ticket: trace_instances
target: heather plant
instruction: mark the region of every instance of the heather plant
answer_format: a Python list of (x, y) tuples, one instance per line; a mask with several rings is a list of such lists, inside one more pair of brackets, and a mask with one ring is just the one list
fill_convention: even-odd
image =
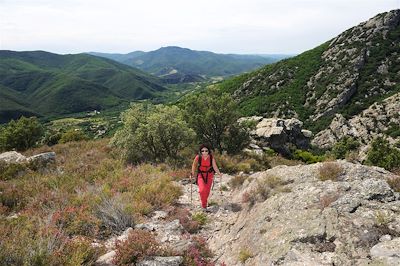
[(178, 219), (184, 230), (190, 234), (197, 233), (201, 228), (201, 226), (199, 222), (193, 219), (193, 217), (189, 210), (181, 208), (174, 208), (174, 209), (170, 214), (169, 220), (173, 220)]
[(113, 260), (113, 263), (117, 265), (127, 265), (134, 264), (148, 256), (163, 256), (167, 255), (168, 251), (164, 248), (160, 244), (152, 233), (144, 230), (139, 229), (135, 229), (128, 236), (127, 240), (123, 241), (117, 241), (116, 246), (116, 255)]
[(198, 236), (193, 236), (192, 239), (192, 243), (184, 253), (183, 256), (184, 260), (182, 264), (186, 266), (193, 265), (212, 266), (216, 265), (211, 261), (213, 254), (209, 248), (206, 241), (207, 240), (202, 237)]

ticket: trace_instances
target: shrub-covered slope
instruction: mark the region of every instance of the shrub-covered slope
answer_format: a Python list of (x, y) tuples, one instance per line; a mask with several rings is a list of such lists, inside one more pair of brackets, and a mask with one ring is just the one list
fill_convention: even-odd
[(366, 109), (373, 103), (384, 99), (400, 91), (400, 55), (400, 10), (394, 10), (390, 12), (380, 14), (369, 20), (347, 30), (335, 38), (313, 49), (296, 56), (265, 67), (254, 72), (240, 76), (224, 82), (219, 86), (223, 90), (233, 93), (240, 102), (241, 108), (244, 115), (257, 115), (264, 114), (268, 116), (297, 117), (306, 122), (306, 126), (316, 132), (327, 127), (335, 114), (340, 113), (347, 117), (355, 115)]

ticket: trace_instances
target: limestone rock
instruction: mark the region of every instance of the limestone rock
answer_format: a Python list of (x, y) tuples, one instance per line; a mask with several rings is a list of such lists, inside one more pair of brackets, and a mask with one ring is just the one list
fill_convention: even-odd
[(22, 163), (26, 162), (26, 157), (19, 153), (15, 151), (9, 151), (0, 154), (0, 161), (2, 161), (6, 163)]
[(249, 148), (257, 153), (263, 154), (263, 148), (271, 148), (284, 155), (290, 155), (290, 146), (293, 145), (300, 149), (306, 149), (309, 145), (309, 139), (313, 134), (309, 131), (302, 129), (303, 123), (299, 120), (295, 118), (289, 119), (270, 118), (251, 117), (247, 118), (242, 118), (242, 121), (247, 119), (248, 120), (258, 121), (256, 128), (251, 134), (253, 140)]

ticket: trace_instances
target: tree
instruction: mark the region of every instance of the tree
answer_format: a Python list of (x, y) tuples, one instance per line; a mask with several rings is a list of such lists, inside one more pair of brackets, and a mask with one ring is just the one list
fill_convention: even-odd
[(236, 123), (240, 115), (238, 111), (238, 106), (231, 96), (214, 88), (208, 88), (205, 93), (189, 96), (182, 105), (185, 111), (185, 118), (196, 133), (200, 142), (209, 143), (212, 147), (221, 151), (224, 146), (229, 146), (229, 143), (222, 143), (230, 139), (224, 135), (229, 133), (229, 127), (232, 127), (230, 133), (235, 134), (239, 133), (238, 129), (240, 126)]
[(11, 120), (4, 128), (0, 130), (0, 150), (5, 151), (14, 149), (18, 151), (24, 151), (30, 148), (35, 146), (36, 144), (44, 134), (44, 129), (36, 117), (27, 118), (23, 116), (17, 120)]
[(163, 162), (167, 159), (177, 160), (179, 151), (193, 142), (195, 134), (188, 126), (184, 120), (181, 110), (175, 106), (167, 106), (159, 105), (155, 106), (147, 103), (143, 104), (135, 104), (129, 109), (123, 113), (121, 117), (124, 125), (121, 129), (116, 132), (111, 142), (115, 146), (120, 147), (123, 151), (123, 158), (129, 163), (138, 163), (146, 161), (157, 162)]

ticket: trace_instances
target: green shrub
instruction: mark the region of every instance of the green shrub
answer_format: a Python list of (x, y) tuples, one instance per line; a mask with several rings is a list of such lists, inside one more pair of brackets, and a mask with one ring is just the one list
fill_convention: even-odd
[(198, 222), (200, 226), (204, 226), (207, 222), (207, 215), (205, 213), (201, 212), (196, 212), (198, 213), (193, 214), (192, 219), (197, 222)]
[(400, 167), (400, 152), (397, 148), (391, 147), (388, 140), (381, 137), (377, 137), (371, 144), (371, 146), (367, 154), (366, 164), (373, 165), (385, 168), (385, 169), (390, 170)]
[(149, 104), (133, 104), (131, 108), (122, 114), (123, 127), (117, 131), (113, 138), (111, 143), (115, 146), (121, 148), (123, 152), (122, 157), (126, 162), (136, 164), (142, 162), (164, 162), (168, 159), (175, 160), (179, 160), (178, 152), (192, 143), (194, 138), (194, 132), (188, 126), (184, 120), (181, 111), (175, 106), (170, 107), (161, 105), (154, 106)]
[(222, 139), (222, 143), (223, 149), (227, 151), (227, 153), (232, 155), (240, 153), (249, 143), (250, 145), (250, 132), (255, 126), (255, 124), (250, 124), (243, 122), (242, 123), (236, 122), (229, 126), (228, 127), (228, 128), (224, 134)]
[(24, 151), (32, 147), (34, 147), (43, 135), (44, 134), (44, 130), (42, 126), (36, 117), (32, 117), (28, 118), (22, 116), (18, 121), (12, 120), (4, 127), (0, 129), (0, 151), (5, 151), (15, 149), (19, 151)]
[(324, 157), (323, 156), (313, 155), (311, 152), (307, 151), (300, 150), (296, 150), (294, 153), (294, 159), (299, 160), (300, 160), (307, 163), (308, 164), (310, 164), (323, 161), (324, 159)]
[(85, 135), (85, 133), (80, 130), (71, 129), (61, 134), (59, 141), (59, 143), (65, 143), (74, 141), (78, 141), (87, 140), (88, 138), (89, 137)]
[(2, 161), (0, 161), (0, 180), (9, 180), (19, 176), (26, 172), (27, 168), (26, 164), (16, 163), (6, 163)]
[(336, 159), (344, 159), (349, 153), (350, 152), (355, 150), (359, 147), (360, 143), (353, 138), (351, 137), (345, 137), (340, 140), (340, 141), (336, 143), (332, 149), (332, 152)]

